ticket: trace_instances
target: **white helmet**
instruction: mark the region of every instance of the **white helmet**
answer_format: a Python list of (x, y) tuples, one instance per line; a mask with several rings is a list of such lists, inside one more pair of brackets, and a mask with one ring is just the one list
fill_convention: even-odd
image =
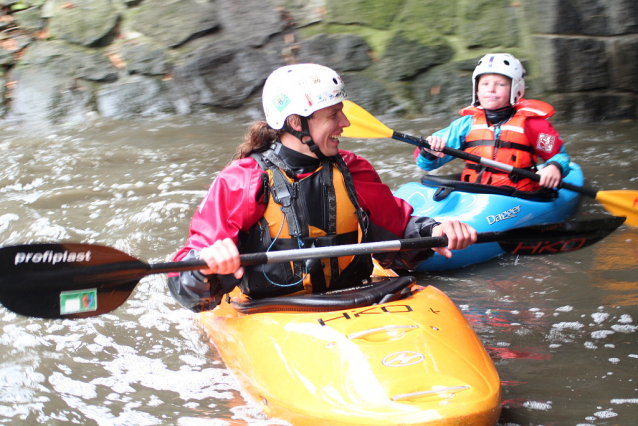
[(485, 74), (499, 74), (511, 78), (510, 104), (512, 105), (521, 100), (525, 92), (525, 83), (524, 78), (525, 74), (525, 70), (520, 61), (510, 54), (496, 53), (498, 54), (487, 54), (480, 59), (472, 75), (473, 83), (473, 92), (472, 105), (476, 105), (477, 101), (477, 80), (480, 75)]
[(342, 79), (333, 69), (317, 64), (295, 64), (279, 68), (272, 72), (265, 82), (262, 95), (262, 103), (267, 123), (274, 129), (280, 130), (284, 125), (286, 118), (293, 114), (307, 117), (316, 111), (340, 103), (347, 98), (347, 93)]

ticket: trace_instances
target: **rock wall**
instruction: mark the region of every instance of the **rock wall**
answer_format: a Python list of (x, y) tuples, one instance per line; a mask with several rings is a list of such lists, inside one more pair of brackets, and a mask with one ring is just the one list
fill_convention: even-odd
[(207, 110), (236, 112), (258, 103), (260, 88), (271, 70), (291, 62), (315, 62), (327, 65), (342, 73), (352, 99), (375, 114), (394, 112), (410, 115), (451, 118), (471, 100), (471, 73), (479, 57), (488, 52), (510, 52), (522, 60), (527, 70), (527, 97), (545, 100), (556, 106), (556, 120), (580, 122), (637, 118), (638, 109), (638, 2), (631, 0), (529, 0), (520, 2), (489, 0), (225, 0), (0, 0), (3, 7), (0, 17), (0, 115), (6, 121), (52, 124), (77, 124), (97, 115), (112, 119), (152, 119)]

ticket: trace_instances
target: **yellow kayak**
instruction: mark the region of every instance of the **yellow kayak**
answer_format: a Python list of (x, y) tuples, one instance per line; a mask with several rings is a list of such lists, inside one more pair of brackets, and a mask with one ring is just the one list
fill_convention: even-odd
[[(202, 322), (227, 366), (247, 393), (266, 415), (285, 420), (296, 426), (307, 425), (495, 425), (501, 412), (501, 389), (498, 373), (479, 339), (455, 304), (441, 291), (431, 286), (417, 286), (413, 277), (384, 278), (362, 290), (350, 290), (321, 298), (298, 296), (247, 301), (235, 296), (230, 303), (224, 302), (214, 310), (199, 314)], [(390, 295), (370, 301), (365, 293), (380, 288), (387, 288)]]

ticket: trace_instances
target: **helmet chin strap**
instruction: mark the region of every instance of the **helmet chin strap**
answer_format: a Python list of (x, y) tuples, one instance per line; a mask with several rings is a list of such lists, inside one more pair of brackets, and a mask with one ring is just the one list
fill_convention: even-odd
[[(300, 120), (302, 131), (298, 131), (294, 129), (290, 125), (287, 120), (284, 126), (283, 130), (299, 139), (300, 141), (308, 146), (311, 152), (312, 152), (316, 155), (318, 159), (323, 159), (327, 157), (322, 153), (320, 149), (314, 142), (311, 136), (309, 131), (308, 118), (303, 116), (299, 116)], [(303, 140), (304, 136), (310, 138), (306, 141)]]

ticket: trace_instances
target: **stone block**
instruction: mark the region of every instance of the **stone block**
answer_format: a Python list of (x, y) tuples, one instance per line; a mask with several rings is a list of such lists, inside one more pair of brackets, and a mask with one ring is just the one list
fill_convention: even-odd
[(89, 47), (102, 47), (108, 45), (114, 39), (117, 26), (120, 21), (120, 14), (114, 3), (110, 0), (75, 0), (69, 8), (68, 3), (56, 2), (53, 8), (53, 15), (49, 19), (48, 29), (51, 35), (55, 38), (64, 40), (71, 43)]
[(435, 36), (448, 35), (453, 35), (457, 29), (457, 8), (457, 0), (443, 2), (436, 0), (407, 0), (401, 9), (399, 14), (393, 23), (392, 28), (398, 30), (404, 30), (404, 36), (409, 39), (426, 44)]
[(58, 40), (47, 42), (41, 41), (31, 44), (15, 67), (18, 68), (26, 68), (45, 73), (49, 72), (55, 74), (66, 77), (104, 83), (112, 82), (118, 80), (118, 70), (102, 52), (73, 45)]
[(396, 108), (397, 104), (393, 99), (392, 94), (386, 90), (384, 86), (379, 82), (361, 75), (341, 74), (348, 92), (349, 99), (356, 103), (374, 115), (381, 115), (386, 114)]
[(43, 29), (45, 25), (45, 21), (42, 16), (42, 12), (40, 7), (32, 7), (27, 9), (13, 13), (13, 17), (17, 25), (22, 29), (30, 33), (39, 31)]
[(167, 82), (143, 76), (131, 76), (108, 85), (104, 85), (96, 92), (97, 108), (102, 117), (113, 119), (154, 118), (177, 113), (173, 99)]
[(12, 74), (12, 78), (16, 83), (13, 91), (9, 118), (18, 121), (28, 122), (30, 127), (36, 127), (60, 124), (77, 124), (83, 122), (86, 118), (86, 114), (92, 110), (91, 102), (93, 98), (90, 88), (80, 81), (46, 69), (33, 68), (17, 68)]
[(326, 0), (275, 0), (275, 5), (283, 10), (285, 15), (289, 17), (296, 28), (301, 28), (323, 21), (326, 16), (327, 10)]
[(169, 66), (168, 57), (166, 51), (149, 43), (134, 41), (130, 41), (119, 47), (118, 51), (122, 59), (126, 64), (126, 68), (129, 74), (160, 75), (166, 74), (169, 70)]
[(608, 88), (610, 84), (606, 46), (603, 40), (586, 37), (540, 36), (533, 36), (534, 52), (540, 65), (540, 72), (546, 89), (553, 92), (562, 92), (579, 91)]
[(638, 3), (634, 0), (582, 0), (576, 1), (554, 0), (525, 0), (526, 15), (529, 19), (531, 31), (535, 33), (571, 35), (611, 36), (638, 32)]
[(253, 0), (216, 0), (219, 20), (224, 37), (232, 39), (241, 43), (246, 46), (257, 47), (264, 45), (272, 35), (281, 32), (284, 27), (284, 23), (280, 12), (277, 8), (273, 0), (261, 0), (257, 3)]
[(628, 119), (633, 120), (637, 118), (638, 104), (638, 96), (634, 93), (590, 92), (583, 92), (579, 93), (561, 93), (549, 95), (548, 100), (554, 107), (556, 111), (555, 117), (559, 121), (567, 121), (577, 123), (586, 123), (606, 121), (616, 121)]
[(412, 92), (415, 104), (419, 110), (430, 118), (444, 118), (452, 120), (460, 117), (457, 111), (471, 104), (472, 98), (472, 71), (466, 70), (460, 70), (458, 63), (449, 63), (434, 68), (418, 76), (412, 84)]
[(488, 48), (502, 47), (507, 48), (513, 47), (519, 44), (519, 31), (515, 12), (515, 8), (511, 6), (509, 1), (480, 0), (464, 2), (461, 11), (459, 30), (462, 40), (463, 45), (468, 48), (475, 48), (479, 47)]
[(326, 19), (329, 23), (348, 24), (358, 24), (367, 26), (377, 29), (389, 29), (392, 22), (395, 17), (399, 12), (404, 0), (326, 0), (326, 6), (327, 14)]
[(607, 51), (610, 59), (609, 64), (611, 79), (611, 88), (617, 90), (623, 91), (638, 92), (638, 35), (631, 35), (607, 40)]
[(375, 70), (379, 76), (390, 81), (394, 81), (411, 80), (419, 74), (436, 65), (442, 64), (451, 60), (454, 54), (453, 48), (449, 45), (447, 41), (441, 37), (434, 37), (426, 44), (411, 40), (402, 32), (398, 32), (387, 45), (385, 53), (382, 59), (374, 65)]
[(192, 105), (206, 105), (227, 108), (236, 108), (242, 106), (248, 97), (261, 87), (268, 75), (276, 68), (285, 65), (280, 56), (262, 51), (234, 45), (228, 42), (221, 42), (207, 44), (179, 59), (174, 70), (174, 77), (176, 84), (179, 89)]
[(220, 25), (215, 4), (207, 3), (201, 3), (195, 0), (147, 0), (140, 5), (136, 15), (132, 19), (130, 25), (133, 30), (140, 32), (167, 47), (178, 47), (190, 40), (207, 34), (216, 31)]
[(369, 55), (371, 48), (363, 38), (355, 35), (334, 35), (320, 34), (310, 39), (297, 44), (299, 47), (296, 58), (297, 62), (318, 63), (329, 67), (338, 72), (363, 70), (371, 65), (372, 61)]

